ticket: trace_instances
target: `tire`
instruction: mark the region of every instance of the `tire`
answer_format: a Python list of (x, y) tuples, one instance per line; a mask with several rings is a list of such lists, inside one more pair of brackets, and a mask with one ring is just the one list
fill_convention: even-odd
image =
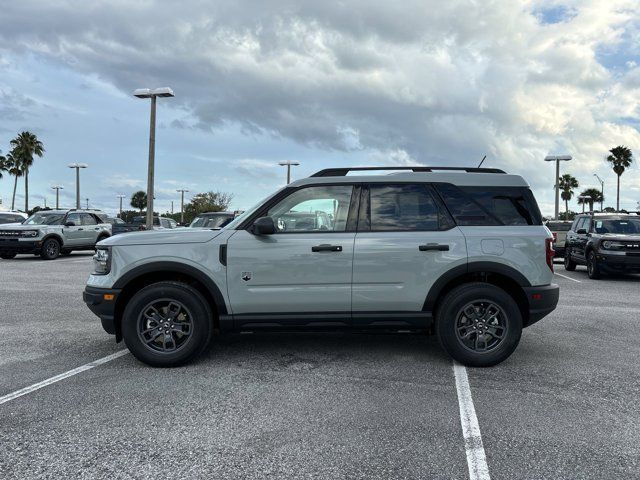
[(12, 259), (16, 257), (17, 253), (2, 253), (4, 254), (0, 254), (0, 258), (7, 260)]
[(596, 256), (595, 251), (591, 250), (588, 255), (587, 262), (587, 271), (589, 279), (600, 279), (602, 275), (600, 269), (598, 265)]
[(49, 238), (43, 243), (42, 248), (40, 255), (42, 259), (48, 260), (52, 260), (57, 259), (60, 254), (61, 250), (61, 246), (59, 241), (54, 238)]
[(571, 259), (571, 255), (569, 250), (565, 250), (564, 261), (564, 266), (565, 270), (570, 271), (575, 271), (576, 267), (577, 264)]
[[(153, 367), (176, 367), (195, 359), (209, 345), (213, 332), (213, 316), (207, 302), (199, 292), (188, 285), (178, 282), (160, 282), (145, 287), (132, 297), (125, 308), (122, 320), (122, 332), (125, 343), (133, 355), (142, 362)], [(170, 304), (175, 306), (170, 308), (177, 313), (172, 315), (169, 310)], [(157, 321), (158, 314), (162, 315), (162, 322)], [(179, 311), (175, 309), (176, 304), (180, 307)]]
[[(487, 367), (495, 365), (505, 360), (513, 353), (519, 342), (522, 330), (522, 315), (514, 299), (506, 292), (500, 288), (486, 283), (475, 282), (458, 286), (449, 292), (441, 302), (436, 315), (436, 334), (443, 349), (454, 359), (464, 365), (472, 367)], [(478, 348), (484, 343), (485, 350)]]

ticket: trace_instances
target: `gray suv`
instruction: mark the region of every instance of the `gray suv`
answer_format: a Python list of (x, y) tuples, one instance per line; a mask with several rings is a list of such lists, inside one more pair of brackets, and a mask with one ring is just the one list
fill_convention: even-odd
[[(552, 235), (544, 225), (534, 197), (524, 179), (495, 169), (410, 167), (402, 168), (337, 168), (320, 171), (311, 177), (291, 183), (220, 230), (185, 229), (133, 233), (101, 241), (94, 259), (95, 269), (84, 292), (84, 301), (101, 320), (104, 330), (124, 341), (135, 357), (152, 366), (176, 366), (193, 359), (206, 348), (214, 334), (244, 331), (283, 330), (411, 331), (436, 334), (443, 348), (455, 359), (469, 366), (490, 366), (507, 359), (519, 343), (522, 329), (541, 319), (555, 309), (560, 291), (553, 283)], [(323, 221), (291, 222), (292, 218), (308, 212), (322, 212)], [(348, 175), (353, 170), (394, 170), (393, 174)]]
[(35, 213), (18, 225), (0, 226), (0, 259), (12, 259), (18, 254), (23, 254), (27, 253), (39, 255), (45, 260), (52, 260), (63, 254), (68, 254), (75, 250), (89, 250), (95, 248), (96, 243), (107, 238), (111, 235), (111, 225), (102, 220), (100, 211), (93, 210), (43, 210)]

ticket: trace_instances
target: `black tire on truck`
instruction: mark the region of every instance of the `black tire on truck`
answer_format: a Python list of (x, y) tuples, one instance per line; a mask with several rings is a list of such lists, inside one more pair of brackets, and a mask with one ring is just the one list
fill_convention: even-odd
[(40, 255), (42, 259), (49, 260), (53, 260), (59, 257), (61, 251), (61, 247), (60, 243), (57, 239), (53, 238), (49, 238), (43, 242)]
[(461, 285), (452, 289), (441, 302), (436, 313), (436, 334), (441, 345), (448, 354), (461, 364), (472, 367), (487, 367), (495, 365), (505, 360), (513, 353), (519, 342), (522, 330), (522, 315), (515, 300), (503, 289), (488, 283), (475, 282)]
[(138, 292), (129, 300), (122, 318), (122, 332), (125, 343), (134, 356), (139, 360), (153, 367), (175, 367), (186, 363), (200, 355), (210, 342), (213, 332), (213, 315), (206, 300), (196, 289), (184, 283), (167, 281), (149, 285)]

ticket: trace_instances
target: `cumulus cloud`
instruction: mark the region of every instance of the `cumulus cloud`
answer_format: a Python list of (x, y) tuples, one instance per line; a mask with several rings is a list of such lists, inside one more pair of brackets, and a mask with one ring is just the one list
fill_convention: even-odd
[[(549, 174), (542, 168), (541, 157), (556, 150), (573, 154), (585, 170), (601, 168), (606, 150), (619, 143), (640, 149), (640, 133), (627, 118), (637, 118), (640, 111), (640, 71), (634, 63), (615, 74), (599, 62), (599, 51), (613, 51), (639, 31), (640, 5), (637, 0), (543, 1), (469, 1), (409, 0), (402, 2), (359, 0), (344, 2), (238, 0), (165, 2), (93, 1), (39, 2), (24, 0), (3, 5), (0, 49), (12, 53), (28, 52), (88, 74), (127, 93), (140, 86), (171, 85), (177, 93), (176, 104), (189, 112), (189, 118), (173, 120), (171, 127), (212, 130), (237, 123), (246, 132), (286, 138), (314, 147), (339, 151), (371, 151), (371, 159), (389, 164), (399, 163), (475, 165), (487, 153), (487, 164), (523, 173), (535, 184), (549, 184)], [(236, 168), (250, 174), (270, 175), (272, 171), (246, 160), (236, 162)]]

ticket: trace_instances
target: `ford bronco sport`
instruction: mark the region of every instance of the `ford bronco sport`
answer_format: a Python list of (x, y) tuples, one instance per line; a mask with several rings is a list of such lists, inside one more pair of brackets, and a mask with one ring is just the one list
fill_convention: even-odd
[(96, 243), (111, 236), (111, 225), (103, 221), (98, 210), (77, 210), (44, 210), (36, 212), (19, 225), (0, 226), (0, 259), (12, 259), (18, 254), (24, 254), (29, 253), (39, 255), (44, 259), (49, 260), (55, 259), (61, 254), (68, 254), (75, 250), (91, 250), (95, 248)]
[[(100, 241), (94, 259), (95, 269), (84, 292), (84, 302), (101, 319), (104, 330), (124, 341), (135, 357), (152, 366), (176, 366), (194, 358), (207, 347), (213, 335), (228, 332), (270, 330), (407, 330), (436, 334), (443, 348), (455, 359), (469, 366), (491, 366), (508, 358), (519, 342), (522, 330), (553, 311), (558, 301), (559, 287), (553, 283), (553, 241), (526, 181), (497, 169), (406, 167), (402, 168), (333, 168), (291, 183), (220, 230), (184, 229), (133, 233)], [(297, 222), (294, 230), (289, 230), (297, 213), (323, 212), (323, 221)], [(348, 175), (353, 170), (395, 170), (393, 174)]]

